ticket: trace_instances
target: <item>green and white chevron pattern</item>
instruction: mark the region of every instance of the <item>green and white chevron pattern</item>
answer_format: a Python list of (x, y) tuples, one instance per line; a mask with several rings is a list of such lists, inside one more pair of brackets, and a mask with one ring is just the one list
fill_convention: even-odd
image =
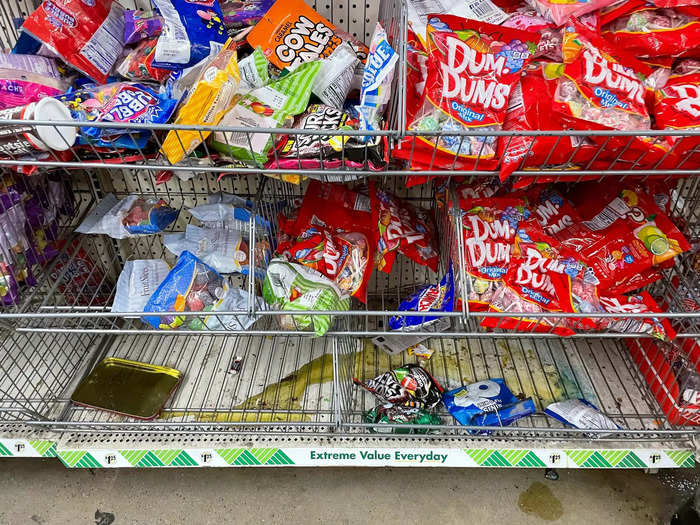
[[(570, 468), (693, 468), (695, 464), (694, 452), (690, 450), (635, 449), (631, 450), (609, 449), (500, 449), (489, 448), (469, 449), (391, 448), (335, 448), (331, 449), (291, 448), (255, 448), (120, 450), (111, 449), (65, 450), (57, 448), (57, 442), (42, 440), (0, 439), (0, 457), (56, 457), (68, 468), (98, 468), (131, 467), (143, 468), (229, 466), (370, 466), (403, 465), (410, 464), (428, 466), (519, 468), (543, 468), (547, 467)], [(420, 457), (429, 457), (424, 464)]]
[(185, 467), (198, 466), (198, 463), (183, 450), (155, 450), (151, 451), (135, 450), (123, 450), (118, 452), (128, 461), (131, 466), (138, 467), (157, 467), (174, 466)]
[(52, 458), (57, 456), (56, 447), (56, 443), (49, 441), (33, 440), (28, 442), (34, 450), (42, 457)]
[(280, 449), (268, 448), (254, 448), (252, 449), (217, 449), (216, 453), (224, 459), (229, 465), (246, 466), (271, 465), (283, 466), (288, 465), (294, 465), (293, 461)]
[(51, 458), (56, 457), (56, 443), (48, 440), (1, 439), (0, 437), (0, 457), (40, 457)]
[(537, 467), (541, 468), (549, 466), (536, 455), (533, 451), (521, 449), (501, 449), (497, 450), (491, 449), (468, 449), (464, 451), (478, 466), (489, 467)]
[(690, 451), (672, 450), (666, 450), (665, 453), (675, 464), (678, 468), (694, 468), (695, 464), (694, 454)]
[(567, 450), (566, 454), (579, 468), (645, 468), (650, 466), (640, 459), (638, 455), (631, 451), (613, 450), (592, 451), (588, 450)]
[(63, 462), (65, 466), (72, 468), (99, 468), (103, 466), (89, 452), (81, 451), (59, 451), (58, 454), (59, 459)]

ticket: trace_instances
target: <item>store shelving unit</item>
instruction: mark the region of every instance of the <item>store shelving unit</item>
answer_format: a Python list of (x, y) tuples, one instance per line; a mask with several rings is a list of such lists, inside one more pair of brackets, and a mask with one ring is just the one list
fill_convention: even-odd
[[(517, 426), (491, 428), (486, 435), (456, 424), (446, 412), (441, 413), (443, 424), (426, 433), (394, 434), (389, 427), (364, 423), (362, 413), (376, 404), (371, 394), (354, 386), (352, 378), (367, 379), (416, 358), (404, 355), (389, 356), (371, 344), (372, 337), (393, 335), (387, 326), (401, 299), (423, 284), (436, 282), (440, 276), (400, 255), (391, 274), (373, 275), (366, 305), (354, 301), (350, 312), (314, 312), (336, 316), (330, 331), (321, 339), (308, 332), (279, 330), (279, 312), (250, 309), (225, 313), (261, 317), (248, 331), (152, 331), (134, 315), (111, 313), (117, 276), (128, 259), (161, 257), (173, 263), (159, 235), (116, 241), (104, 237), (75, 235), (72, 230), (107, 192), (123, 197), (131, 193), (163, 198), (183, 212), (169, 231), (183, 231), (191, 217), (183, 210), (205, 202), (212, 192), (234, 193), (251, 200), (258, 216), (276, 225), (276, 211), (304, 195), (304, 186), (276, 180), (265, 175), (314, 175), (329, 180), (352, 180), (372, 175), (382, 186), (436, 214), (442, 255), (441, 271), (449, 264), (447, 246), (462, 242), (450, 232), (459, 227), (459, 215), (443, 201), (440, 207), (432, 183), (406, 190), (405, 177), (422, 173), (403, 171), (391, 163), (386, 172), (316, 170), (268, 170), (262, 166), (232, 167), (205, 161), (193, 167), (165, 167), (148, 150), (114, 164), (101, 153), (69, 163), (53, 157), (31, 162), (42, 170), (57, 169), (71, 179), (78, 204), (74, 214), (62, 223), (62, 236), (69, 240), (61, 253), (63, 267), (51, 262), (38, 276), (39, 285), (25, 292), (19, 305), (0, 309), (0, 456), (58, 457), (67, 467), (350, 465), (624, 468), (692, 467), (695, 461), (695, 427), (668, 420), (658, 395), (676, 403), (661, 372), (641, 372), (636, 357), (644, 334), (601, 332), (563, 338), (553, 334), (481, 329), (479, 325), (485, 315), (462, 310), (445, 315), (451, 325), (443, 332), (423, 334), (435, 354), (425, 367), (449, 389), (494, 377), (503, 377), (514, 392), (532, 397), (539, 411), (552, 401), (583, 396), (619, 424), (619, 432), (578, 431), (567, 428), (541, 413), (519, 421)], [(183, 372), (183, 382), (156, 421), (141, 421), (72, 405), (69, 398), (77, 383), (104, 357), (121, 357), (175, 368)], [(401, 58), (386, 130), (374, 134), (389, 147), (416, 133), (407, 131), (402, 118), (405, 101), (405, 17), (402, 2), (337, 0), (313, 6), (340, 27), (368, 41), (377, 19), (383, 21)], [(685, 231), (694, 238), (700, 237), (700, 176), (680, 163), (672, 170), (638, 171), (635, 162), (614, 160), (606, 170), (581, 170), (576, 174), (601, 178), (634, 176), (683, 176), (672, 194), (672, 214), (685, 220)], [(697, 275), (688, 256), (680, 258), (651, 289), (669, 305), (667, 316), (679, 330), (679, 341), (700, 338), (700, 313), (689, 311), (677, 290), (682, 289), (700, 302)], [(100, 284), (69, 298), (61, 290), (81, 250), (89, 255)], [(31, 0), (0, 4), (4, 43), (11, 44), (16, 35), (11, 22), (32, 10)], [(476, 168), (473, 172), (425, 171), (433, 175), (493, 177), (495, 172)], [(516, 172), (519, 176), (571, 175), (570, 171), (543, 168)], [(231, 282), (251, 291), (260, 291), (260, 279), (237, 276)], [(18, 177), (11, 170), (28, 162), (11, 158), (0, 162), (6, 177)], [(176, 174), (169, 181), (156, 185), (154, 176), (164, 170)], [(240, 374), (231, 374), (231, 364), (236, 357), (244, 359)], [(151, 126), (156, 136), (179, 127)], [(587, 132), (548, 133), (564, 139)], [(265, 130), (232, 130), (241, 133), (270, 133)], [(631, 134), (606, 132), (611, 136), (634, 138)], [(250, 254), (254, 254), (256, 234), (251, 235)]]

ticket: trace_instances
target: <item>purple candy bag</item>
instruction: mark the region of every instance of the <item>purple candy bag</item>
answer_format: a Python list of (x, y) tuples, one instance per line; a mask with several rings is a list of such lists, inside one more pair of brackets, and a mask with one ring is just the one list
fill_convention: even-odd
[[(31, 244), (25, 228), (27, 219), (23, 203), (15, 201), (13, 194), (1, 194), (0, 199), (0, 262), (3, 266), (3, 273), (9, 273), (17, 281), (24, 281), (29, 286), (35, 285), (36, 281), (29, 267), (27, 254), (30, 250)], [(17, 298), (11, 296), (9, 304), (14, 304)], [(3, 301), (7, 300), (5, 295)]]
[(224, 16), (223, 18), (224, 26), (232, 28), (238, 28), (255, 25), (274, 3), (275, 0), (246, 0), (242, 1), (230, 0), (224, 0), (219, 2)]
[(141, 40), (157, 36), (161, 33), (163, 26), (163, 19), (151, 11), (135, 10), (127, 10), (124, 15), (125, 21), (124, 39), (126, 45), (133, 44)]

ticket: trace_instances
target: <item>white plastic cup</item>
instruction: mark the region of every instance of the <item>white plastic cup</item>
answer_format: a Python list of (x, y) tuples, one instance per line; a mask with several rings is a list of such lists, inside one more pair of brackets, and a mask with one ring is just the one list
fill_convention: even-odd
[(0, 120), (26, 120), (28, 124), (22, 125), (0, 126), (0, 156), (21, 156), (50, 150), (63, 151), (70, 149), (75, 143), (77, 136), (77, 126), (38, 126), (30, 124), (31, 120), (46, 121), (73, 121), (70, 111), (64, 104), (54, 98), (46, 97), (38, 102), (18, 107), (5, 109), (0, 111)]

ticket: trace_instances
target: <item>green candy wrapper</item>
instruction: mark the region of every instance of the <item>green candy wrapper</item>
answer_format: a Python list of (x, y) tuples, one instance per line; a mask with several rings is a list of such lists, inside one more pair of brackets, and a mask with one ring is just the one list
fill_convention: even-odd
[(412, 434), (420, 434), (435, 433), (435, 429), (427, 429), (407, 428), (399, 426), (408, 424), (417, 425), (441, 425), (442, 421), (438, 415), (418, 407), (418, 405), (410, 402), (402, 405), (387, 404), (378, 406), (368, 411), (363, 414), (363, 419), (366, 423), (377, 424), (389, 424), (400, 425), (395, 428), (378, 428), (370, 427), (370, 432), (377, 433)]

